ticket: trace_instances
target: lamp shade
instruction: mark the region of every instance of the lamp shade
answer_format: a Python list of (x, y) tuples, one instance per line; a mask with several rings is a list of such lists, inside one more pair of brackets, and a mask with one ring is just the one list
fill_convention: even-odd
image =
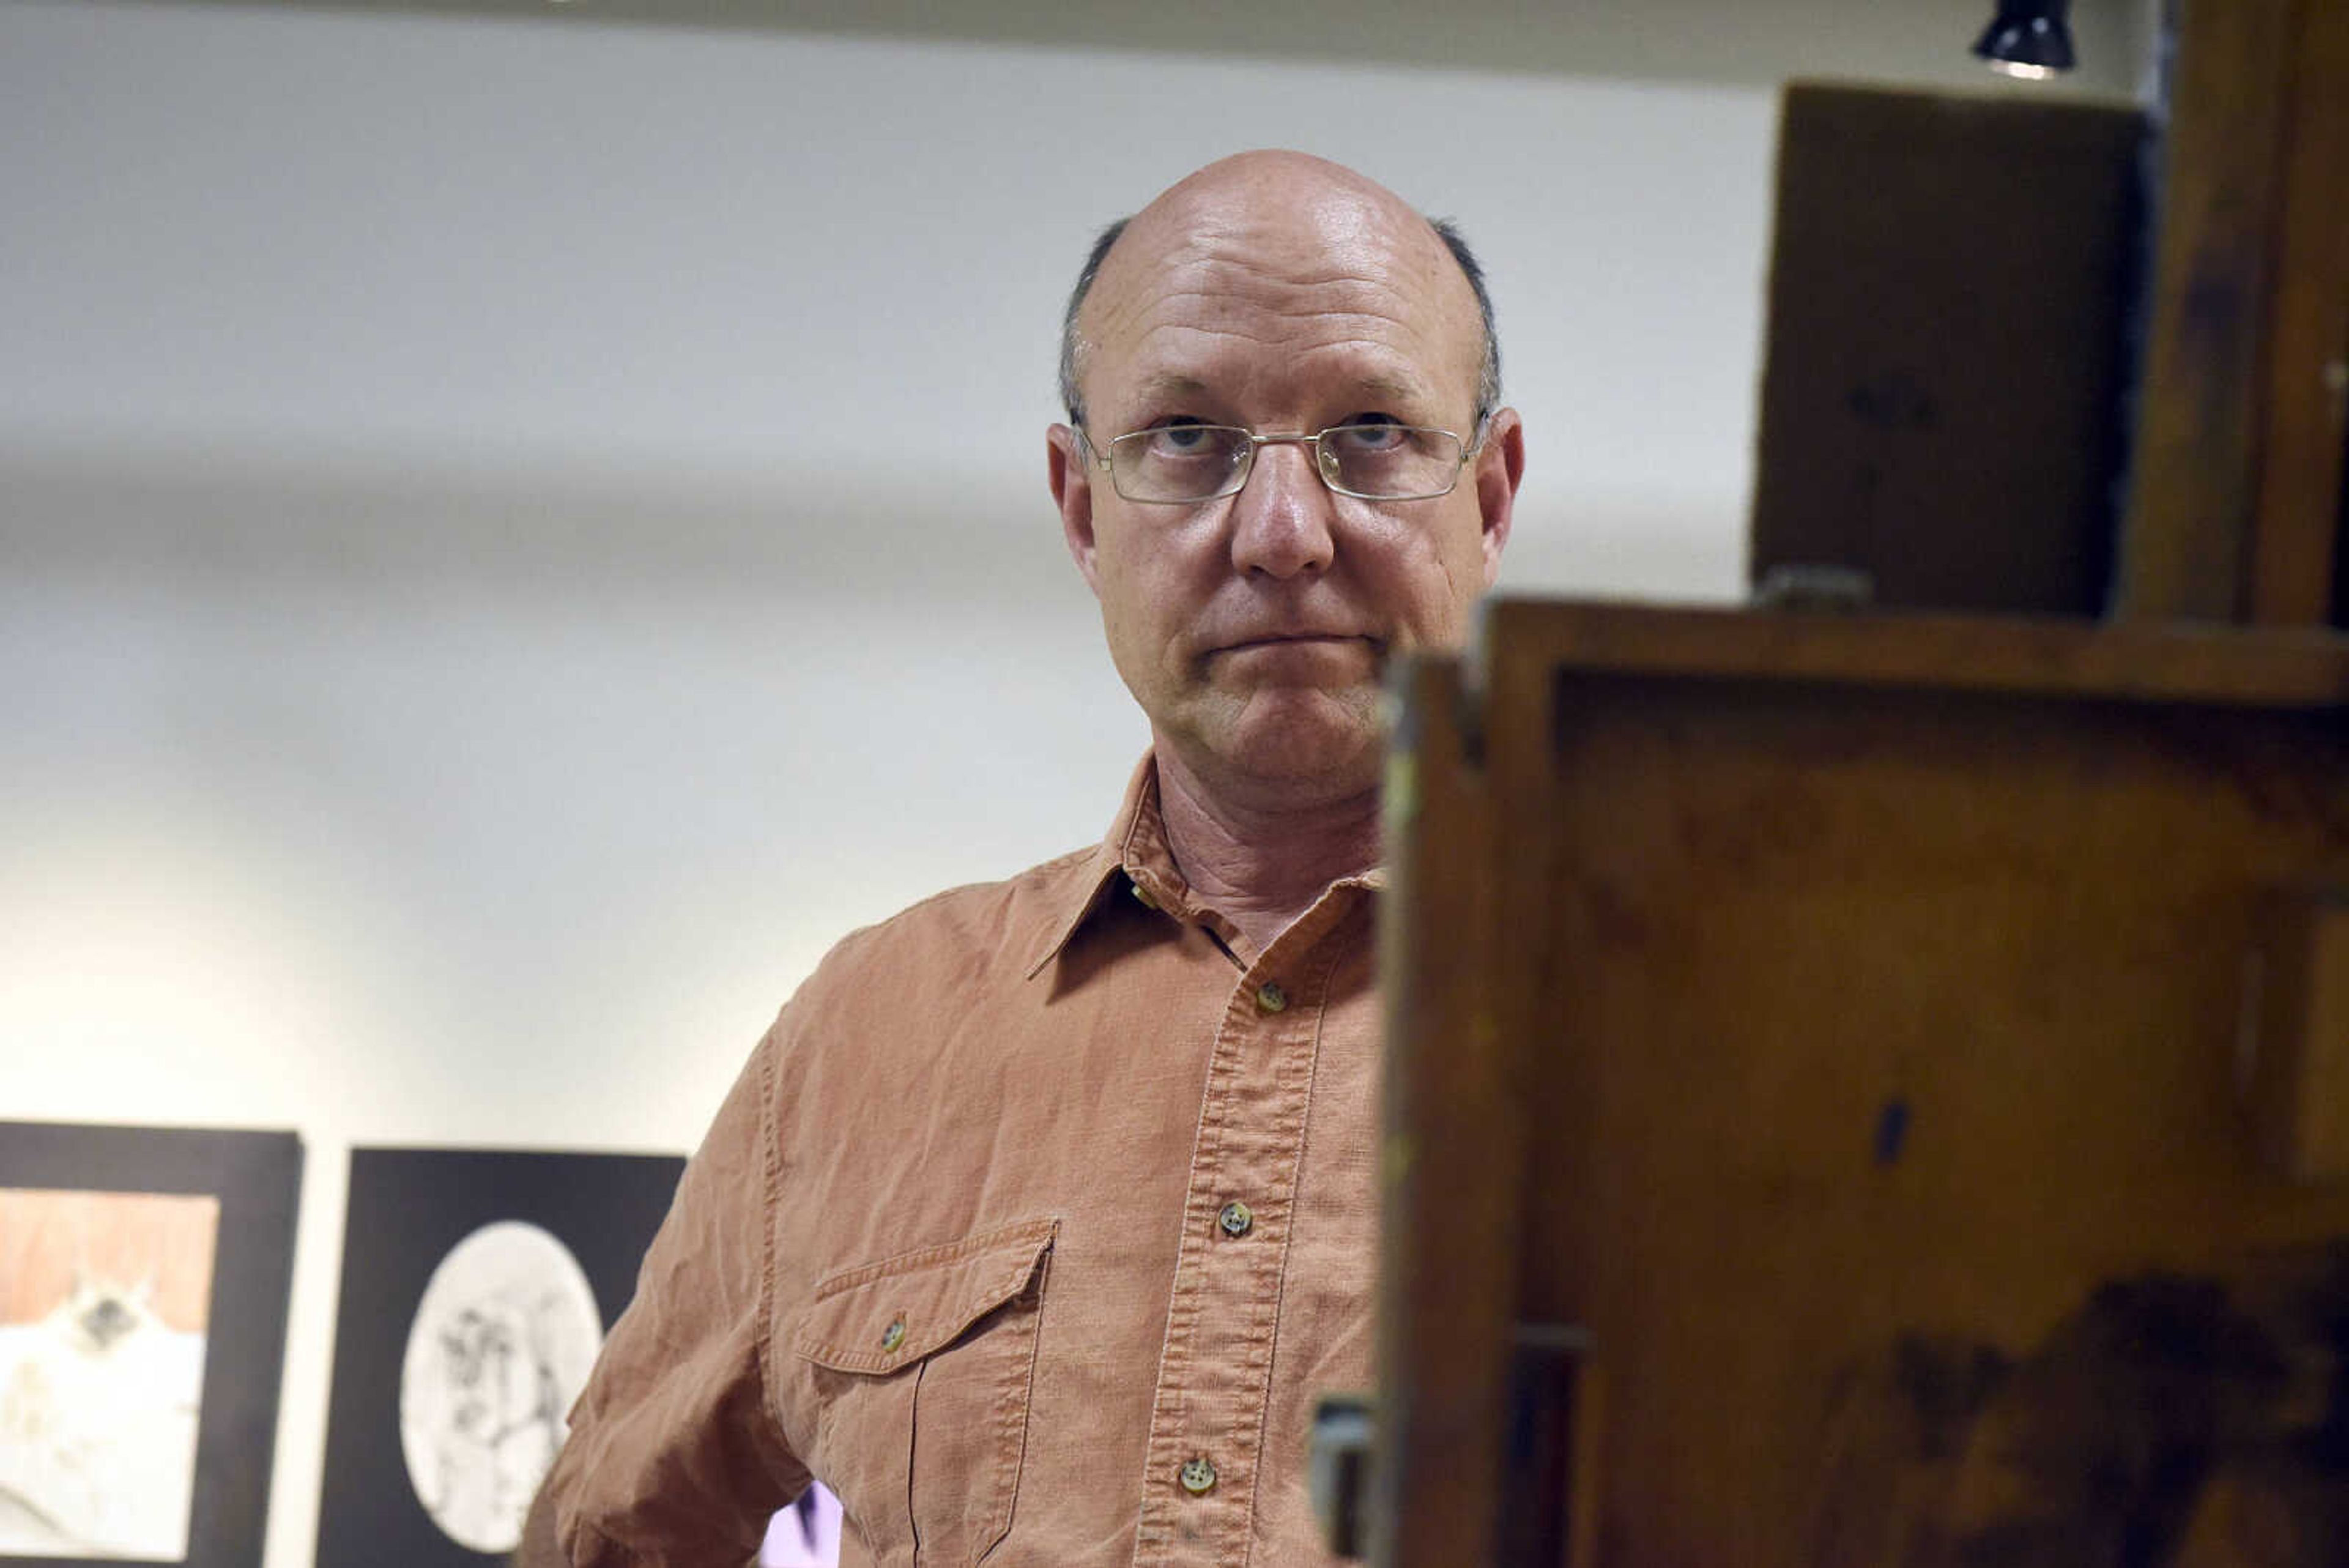
[(2016, 75), (2044, 76), (2073, 69), (2077, 62), (2066, 18), (2069, 0), (2001, 0), (1996, 16), (1973, 47), (1973, 53), (1995, 67)]

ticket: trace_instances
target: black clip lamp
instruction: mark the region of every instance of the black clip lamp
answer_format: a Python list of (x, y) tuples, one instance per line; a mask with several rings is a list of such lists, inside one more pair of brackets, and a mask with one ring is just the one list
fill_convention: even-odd
[(2002, 72), (2021, 78), (2044, 78), (2073, 69), (2077, 62), (2066, 18), (2070, 0), (1999, 0), (1996, 16), (1973, 47), (1973, 53)]

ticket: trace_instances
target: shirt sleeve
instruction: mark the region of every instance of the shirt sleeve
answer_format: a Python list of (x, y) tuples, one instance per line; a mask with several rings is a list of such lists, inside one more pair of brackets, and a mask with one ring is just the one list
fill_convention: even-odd
[(671, 1208), (643, 1262), (634, 1299), (614, 1328), (571, 1417), (571, 1430), (546, 1484), (554, 1510), (556, 1537), (572, 1568), (648, 1568), (747, 1561), (756, 1551), (771, 1515), (806, 1488), (810, 1474), (786, 1444), (766, 1397), (764, 1356), (774, 1281), (771, 1219), (780, 1164), (773, 1097), (780, 1019), (748, 1062), (683, 1175)]

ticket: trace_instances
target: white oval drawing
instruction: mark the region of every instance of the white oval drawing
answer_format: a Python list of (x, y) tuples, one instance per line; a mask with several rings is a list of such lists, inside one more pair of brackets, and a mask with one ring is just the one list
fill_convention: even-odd
[(438, 1527), (460, 1545), (485, 1553), (506, 1554), (519, 1543), (528, 1507), (567, 1430), (567, 1416), (602, 1345), (602, 1321), (591, 1285), (573, 1253), (552, 1233), (524, 1221), (502, 1220), (479, 1228), (458, 1243), (434, 1269), (411, 1324), (402, 1365), (399, 1415), (402, 1451), (414, 1492)]

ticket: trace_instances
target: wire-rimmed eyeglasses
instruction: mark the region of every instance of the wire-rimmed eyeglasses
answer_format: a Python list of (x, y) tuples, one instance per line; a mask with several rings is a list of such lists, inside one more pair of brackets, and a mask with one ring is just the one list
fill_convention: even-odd
[(1455, 489), (1461, 470), (1482, 446), (1483, 421), (1474, 443), (1449, 431), (1382, 422), (1340, 424), (1315, 432), (1259, 433), (1243, 427), (1177, 422), (1128, 432), (1112, 439), (1104, 452), (1078, 428), (1096, 462), (1109, 470), (1114, 490), (1124, 499), (1140, 503), (1195, 504), (1237, 493), (1247, 484), (1257, 449), (1269, 444), (1300, 444), (1312, 449), (1315, 471), (1334, 493), (1363, 500), (1392, 502), (1434, 499)]

